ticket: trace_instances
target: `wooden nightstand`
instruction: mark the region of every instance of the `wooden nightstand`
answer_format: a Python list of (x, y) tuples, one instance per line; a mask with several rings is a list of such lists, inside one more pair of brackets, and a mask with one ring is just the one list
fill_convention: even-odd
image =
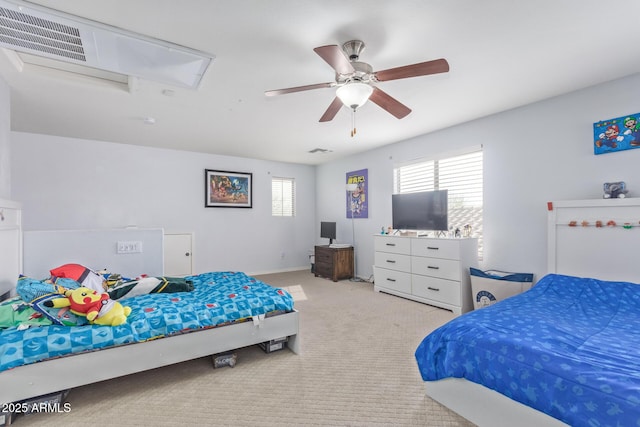
[(354, 252), (353, 247), (343, 247), (335, 248), (327, 245), (315, 246), (315, 268), (314, 272), (316, 277), (321, 276), (329, 278), (336, 282), (343, 279), (348, 279), (353, 277)]

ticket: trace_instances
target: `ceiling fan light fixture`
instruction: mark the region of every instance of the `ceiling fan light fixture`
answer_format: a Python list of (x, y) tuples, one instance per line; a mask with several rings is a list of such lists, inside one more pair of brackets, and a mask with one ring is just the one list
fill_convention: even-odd
[(354, 111), (366, 103), (373, 91), (373, 87), (366, 83), (357, 81), (348, 83), (338, 88), (335, 95), (341, 100), (343, 104)]

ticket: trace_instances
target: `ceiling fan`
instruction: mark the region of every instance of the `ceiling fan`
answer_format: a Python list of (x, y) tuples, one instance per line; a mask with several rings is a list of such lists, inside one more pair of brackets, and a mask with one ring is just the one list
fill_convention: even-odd
[(372, 67), (367, 63), (359, 61), (359, 56), (366, 46), (361, 40), (352, 40), (343, 44), (341, 49), (338, 45), (328, 45), (315, 48), (315, 52), (335, 70), (335, 81), (323, 83), (266, 91), (265, 96), (272, 96), (316, 89), (337, 87), (336, 97), (322, 116), (319, 121), (323, 122), (332, 121), (343, 104), (354, 112), (368, 100), (370, 100), (400, 120), (410, 113), (411, 109), (398, 101), (376, 86), (376, 83), (380, 82), (448, 72), (450, 64), (444, 59), (439, 59), (378, 71), (373, 71)]

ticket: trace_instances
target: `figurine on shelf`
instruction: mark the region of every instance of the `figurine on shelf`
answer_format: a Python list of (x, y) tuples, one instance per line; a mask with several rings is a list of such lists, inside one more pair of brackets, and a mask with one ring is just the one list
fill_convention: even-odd
[(603, 190), (604, 188), (604, 193), (603, 198), (607, 199), (610, 198), (625, 198), (628, 191), (626, 188), (626, 183), (621, 181), (619, 182), (612, 182), (604, 183)]

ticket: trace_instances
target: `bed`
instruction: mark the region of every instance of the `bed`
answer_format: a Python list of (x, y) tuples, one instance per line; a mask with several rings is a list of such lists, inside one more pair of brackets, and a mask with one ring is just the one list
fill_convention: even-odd
[(548, 273), (531, 290), (493, 305), (456, 318), (427, 336), (418, 346), (415, 355), (428, 395), (478, 425), (482, 426), (599, 425), (640, 425), (640, 360), (637, 356), (640, 340), (640, 272), (636, 257), (640, 250), (640, 201), (636, 199), (563, 201), (548, 203)]
[[(112, 378), (275, 340), (287, 339), (287, 347), (295, 353), (299, 352), (298, 328), (299, 315), (293, 306), (293, 299), (286, 291), (272, 287), (241, 272), (212, 272), (185, 278), (194, 283), (193, 291), (150, 294), (133, 297), (120, 302), (132, 309), (125, 324), (118, 326), (85, 325), (69, 326), (40, 326), (18, 331), (13, 328), (4, 329), (0, 334), (0, 382), (12, 387), (0, 387), (0, 403), (14, 402)], [(12, 255), (2, 260), (1, 284), (3, 293), (16, 294), (16, 290), (8, 285), (15, 286), (17, 279), (16, 271), (21, 271), (20, 205), (14, 202), (0, 201), (0, 211), (9, 222), (0, 223), (0, 253)], [(79, 371), (82, 375), (69, 375)]]

